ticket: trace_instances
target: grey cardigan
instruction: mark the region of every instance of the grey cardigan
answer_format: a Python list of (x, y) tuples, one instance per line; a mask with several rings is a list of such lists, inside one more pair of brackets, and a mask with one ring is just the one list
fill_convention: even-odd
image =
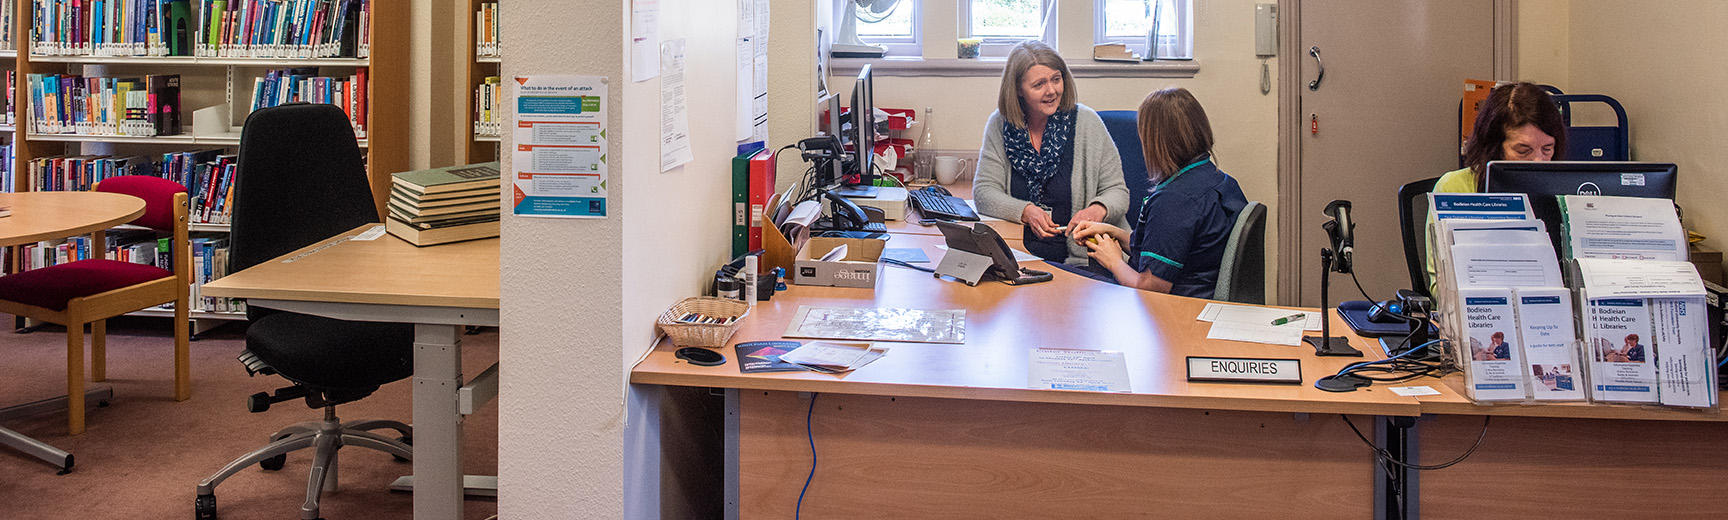
[[(1083, 105), (1077, 105), (1072, 175), (1071, 207), (1078, 211), (1095, 202), (1103, 205), (1108, 210), (1103, 221), (1129, 231), (1125, 213), (1129, 206), (1129, 191), (1124, 180), (1120, 156), (1108, 131), (1095, 111)], [(993, 112), (987, 122), (973, 187), (973, 193), (979, 213), (1020, 224), (1023, 209), (1031, 201), (1016, 199), (1010, 194), (1009, 167), (1003, 144), (1002, 126), (1004, 122), (1001, 112)], [(1067, 264), (1085, 264), (1088, 259), (1086, 247), (1069, 242)]]

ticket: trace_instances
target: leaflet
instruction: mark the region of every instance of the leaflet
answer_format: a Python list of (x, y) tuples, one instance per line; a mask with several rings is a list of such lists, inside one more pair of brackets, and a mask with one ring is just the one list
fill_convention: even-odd
[(1587, 300), (1584, 320), (1587, 349), (1591, 358), (1591, 398), (1600, 401), (1651, 403), (1658, 402), (1656, 370), (1655, 364), (1650, 362), (1649, 342), (1652, 337), (1652, 323), (1647, 300), (1639, 298), (1606, 298)]
[(1453, 245), (1451, 257), (1455, 286), (1460, 289), (1475, 288), (1546, 287), (1555, 287), (1564, 285), (1552, 247), (1545, 242), (1541, 244), (1471, 244)]
[(1508, 193), (1429, 193), (1429, 205), (1437, 220), (1460, 219), (1505, 220), (1536, 220), (1526, 194)]
[(1705, 292), (1703, 282), (1694, 265), (1685, 261), (1651, 261), (1579, 258), (1575, 260), (1579, 270), (1581, 284), (1588, 290), (1592, 298), (1670, 297), (1679, 296), (1703, 296)]
[(1558, 287), (1521, 288), (1516, 291), (1519, 330), (1523, 353), (1526, 379), (1531, 396), (1536, 400), (1582, 400), (1584, 395), (1575, 346), (1578, 337), (1573, 321), (1573, 308), (1570, 290)]
[(1105, 392), (1130, 392), (1130, 386), (1124, 355), (1121, 351), (1107, 351), (1047, 348), (1031, 350), (1028, 368), (1028, 387), (1039, 389), (1092, 391)]
[(1459, 353), (1462, 361), (1467, 356), (1467, 395), (1475, 401), (1518, 400), (1525, 398), (1523, 384), (1521, 354), (1517, 324), (1510, 289), (1460, 289), (1459, 297), (1463, 303), (1463, 334), (1466, 350)]
[(1566, 258), (1587, 258), (1686, 261), (1688, 257), (1686, 234), (1682, 227), (1672, 201), (1667, 199), (1606, 196), (1565, 195), (1558, 198), (1565, 238), (1563, 243)]
[(1718, 393), (1715, 378), (1714, 351), (1709, 346), (1705, 306), (1703, 297), (1663, 298), (1650, 300), (1655, 338), (1656, 363), (1660, 384), (1659, 392), (1661, 404), (1669, 406), (1706, 407), (1715, 406)]

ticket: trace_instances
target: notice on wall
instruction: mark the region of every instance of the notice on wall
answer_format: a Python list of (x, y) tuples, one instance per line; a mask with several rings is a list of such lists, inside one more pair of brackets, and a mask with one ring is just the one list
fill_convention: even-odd
[(767, 142), (767, 98), (769, 22), (770, 18), (769, 0), (737, 0), (737, 38), (735, 44), (737, 102), (736, 139), (741, 142), (752, 141)]
[(633, 81), (639, 82), (654, 78), (660, 72), (659, 12), (659, 0), (631, 0), (631, 63)]
[(607, 78), (599, 76), (536, 75), (515, 77), (513, 85), (516, 108), (512, 121), (513, 141), (511, 181), (514, 187), (514, 214), (519, 216), (557, 218), (605, 218), (607, 214)]
[(665, 172), (692, 161), (693, 155), (691, 150), (685, 88), (685, 52), (686, 42), (683, 38), (662, 42), (661, 73), (661, 100), (660, 171)]

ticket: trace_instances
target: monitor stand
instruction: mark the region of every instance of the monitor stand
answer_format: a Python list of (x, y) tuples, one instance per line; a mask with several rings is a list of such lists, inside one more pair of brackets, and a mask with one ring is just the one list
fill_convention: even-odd
[(831, 191), (841, 196), (848, 198), (877, 198), (879, 191), (878, 186), (862, 185), (847, 185)]

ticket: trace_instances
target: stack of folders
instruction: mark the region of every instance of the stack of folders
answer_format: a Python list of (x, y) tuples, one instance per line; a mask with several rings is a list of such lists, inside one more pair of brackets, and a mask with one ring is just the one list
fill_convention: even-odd
[(390, 233), (418, 246), (423, 246), (498, 236), (501, 204), (499, 162), (490, 162), (394, 174), (389, 204), (389, 218), (386, 224)]
[(1715, 353), (1709, 342), (1703, 282), (1694, 265), (1688, 262), (1686, 235), (1670, 200), (1662, 199), (1568, 195), (1559, 198), (1564, 234), (1562, 242), (1582, 308), (1581, 321), (1589, 363), (1592, 400), (1704, 408), (1717, 406)]
[(780, 355), (779, 360), (796, 364), (814, 371), (828, 373), (842, 373), (858, 369), (880, 358), (887, 353), (888, 349), (884, 347), (876, 347), (868, 343), (850, 343), (814, 341)]
[(1466, 395), (1477, 402), (1536, 400), (1541, 401), (1583, 400), (1585, 396), (1577, 357), (1578, 345), (1570, 294), (1565, 287), (1557, 258), (1542, 221), (1536, 219), (1524, 194), (1444, 194), (1429, 194), (1436, 218), (1430, 230), (1430, 249), (1435, 255), (1438, 321), (1443, 337), (1451, 341), (1450, 355), (1465, 375)]

